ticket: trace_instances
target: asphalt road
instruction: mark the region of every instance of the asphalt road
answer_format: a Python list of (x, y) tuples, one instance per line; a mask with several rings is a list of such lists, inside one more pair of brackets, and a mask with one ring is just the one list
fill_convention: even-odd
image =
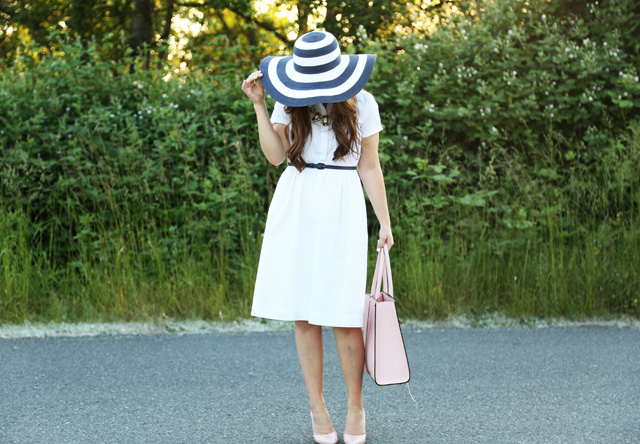
[[(267, 333), (211, 333), (196, 335), (103, 336), (83, 338), (0, 339), (0, 444), (115, 443), (189, 443), (312, 443), (306, 392), (298, 364), (292, 331)], [(368, 443), (640, 443), (640, 331), (632, 329), (576, 328), (518, 329), (404, 329), (412, 374), (410, 387), (417, 404), (399, 386), (379, 387), (365, 374), (365, 406), (367, 414)], [(331, 331), (325, 331), (325, 398), (338, 433), (343, 430), (346, 411), (346, 393)]]

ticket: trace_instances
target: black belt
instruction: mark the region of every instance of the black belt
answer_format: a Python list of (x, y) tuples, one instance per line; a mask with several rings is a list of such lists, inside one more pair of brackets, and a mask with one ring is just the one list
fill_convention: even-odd
[[(329, 165), (322, 163), (306, 163), (305, 167), (308, 168), (313, 168), (321, 170), (325, 169), (346, 170), (357, 170), (357, 166), (347, 166)], [(289, 166), (293, 166), (293, 164), (289, 163), (288, 164)]]

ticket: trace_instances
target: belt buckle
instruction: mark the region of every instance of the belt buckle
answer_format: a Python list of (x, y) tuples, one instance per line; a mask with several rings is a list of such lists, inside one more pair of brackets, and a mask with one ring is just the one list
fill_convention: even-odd
[(318, 163), (317, 165), (317, 169), (322, 170), (326, 169), (325, 168), (325, 164), (323, 163)]

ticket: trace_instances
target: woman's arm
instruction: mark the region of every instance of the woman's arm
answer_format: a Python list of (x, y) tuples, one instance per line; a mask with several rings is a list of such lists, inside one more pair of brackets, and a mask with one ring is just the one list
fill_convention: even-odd
[(394, 244), (391, 228), (390, 220), (387, 203), (385, 185), (378, 155), (379, 132), (362, 140), (362, 151), (358, 165), (358, 169), (360, 177), (376, 215), (380, 224), (379, 239), (377, 244), (377, 248), (382, 248), (386, 242), (389, 251)]
[(281, 164), (286, 158), (285, 152), (288, 148), (288, 139), (285, 135), (285, 130), (286, 126), (282, 124), (276, 124), (272, 125), (266, 108), (264, 88), (261, 83), (257, 79), (262, 76), (262, 72), (256, 71), (249, 76), (242, 84), (242, 89), (245, 93), (253, 102), (257, 118), (260, 144), (263, 152), (270, 163), (277, 166)]

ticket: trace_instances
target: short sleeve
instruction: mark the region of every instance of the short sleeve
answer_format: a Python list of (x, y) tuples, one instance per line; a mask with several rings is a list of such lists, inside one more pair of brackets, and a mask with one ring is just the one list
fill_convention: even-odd
[(361, 128), (361, 137), (365, 138), (375, 134), (383, 130), (378, 105), (374, 97), (370, 92), (363, 91), (359, 94), (358, 107), (359, 121)]
[(272, 124), (279, 123), (283, 124), (288, 125), (290, 121), (290, 116), (286, 112), (283, 104), (276, 102), (270, 119)]

